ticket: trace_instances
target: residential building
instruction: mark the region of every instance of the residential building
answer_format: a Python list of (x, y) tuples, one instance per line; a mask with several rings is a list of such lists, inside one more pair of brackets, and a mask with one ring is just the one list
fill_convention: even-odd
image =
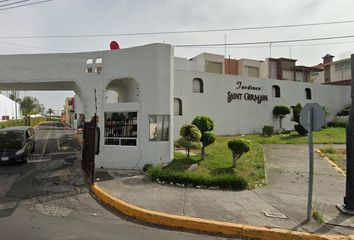
[(67, 126), (74, 127), (75, 113), (74, 97), (67, 97), (65, 100), (64, 110), (65, 112), (65, 123)]
[(2, 93), (0, 93), (0, 121), (3, 120), (17, 119), (16, 118), (16, 113), (19, 120), (21, 117), (20, 104), (18, 103), (14, 103), (16, 102), (10, 99), (10, 98), (5, 95), (7, 95), (4, 91), (2, 95)]
[(351, 58), (342, 59), (337, 61), (333, 61), (334, 56), (330, 55), (331, 54), (327, 54), (321, 59), (324, 59), (322, 63), (317, 65), (316, 67), (318, 68), (322, 68), (324, 72), (316, 73), (311, 73), (311, 77), (314, 83), (322, 84), (341, 85), (351, 85), (351, 78), (352, 80), (351, 71)]

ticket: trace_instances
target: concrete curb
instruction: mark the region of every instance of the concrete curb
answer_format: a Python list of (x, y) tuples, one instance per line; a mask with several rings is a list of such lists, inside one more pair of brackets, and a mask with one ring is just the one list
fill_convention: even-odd
[(344, 171), (333, 161), (326, 156), (321, 150), (317, 149), (315, 149), (315, 152), (321, 155), (324, 159), (328, 161), (331, 166), (335, 168), (335, 170), (345, 177), (346, 177), (346, 175), (345, 171)]
[(333, 235), (321, 235), (276, 228), (270, 228), (247, 225), (225, 222), (204, 219), (192, 217), (169, 214), (161, 212), (149, 210), (133, 205), (109, 194), (95, 184), (91, 185), (91, 189), (96, 196), (105, 203), (111, 206), (125, 215), (147, 222), (174, 228), (179, 228), (215, 234), (221, 234), (227, 236), (235, 236), (243, 238), (273, 240), (339, 240), (354, 240), (354, 235), (347, 236)]

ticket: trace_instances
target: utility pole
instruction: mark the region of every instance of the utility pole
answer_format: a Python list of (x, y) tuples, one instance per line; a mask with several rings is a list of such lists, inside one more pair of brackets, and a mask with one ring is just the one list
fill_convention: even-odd
[(346, 188), (346, 194), (344, 198), (344, 204), (338, 205), (337, 204), (337, 208), (343, 213), (354, 215), (354, 79), (354, 54), (351, 55), (351, 71), (352, 75), (351, 86), (351, 107), (350, 114), (346, 131), (346, 146), (347, 154), (346, 152), (347, 160), (347, 165)]

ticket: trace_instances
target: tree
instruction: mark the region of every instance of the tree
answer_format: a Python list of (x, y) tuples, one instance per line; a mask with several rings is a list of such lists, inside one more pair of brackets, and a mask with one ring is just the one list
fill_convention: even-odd
[(273, 115), (274, 115), (278, 117), (279, 117), (279, 126), (281, 130), (282, 128), (282, 123), (283, 117), (284, 119), (287, 114), (290, 114), (290, 109), (286, 106), (275, 106), (273, 110)]
[(50, 108), (47, 110), (47, 114), (49, 114), (51, 120), (51, 116), (54, 112), (53, 109)]
[(21, 102), (20, 103), (20, 108), (25, 119), (25, 125), (29, 126), (30, 124), (30, 117), (29, 115), (35, 111), (36, 106), (33, 98), (29, 96), (25, 96)]
[(201, 159), (204, 160), (206, 155), (205, 150), (205, 148), (213, 143), (214, 143), (216, 138), (214, 133), (210, 132), (214, 129), (214, 125), (215, 127), (213, 120), (206, 116), (198, 116), (193, 119), (192, 124), (194, 124), (200, 131), (202, 135), (200, 140), (202, 144), (201, 151)]
[(198, 149), (202, 146), (200, 146), (201, 133), (197, 127), (195, 125), (191, 124), (186, 124), (182, 126), (180, 130), (180, 134), (182, 137), (178, 140), (178, 144), (186, 149), (187, 160), (188, 159), (189, 159), (191, 149)]
[(243, 139), (233, 139), (228, 142), (228, 147), (232, 152), (233, 158), (233, 162), (232, 167), (235, 168), (236, 168), (236, 163), (237, 161), (242, 155), (250, 150), (250, 144), (247, 140)]

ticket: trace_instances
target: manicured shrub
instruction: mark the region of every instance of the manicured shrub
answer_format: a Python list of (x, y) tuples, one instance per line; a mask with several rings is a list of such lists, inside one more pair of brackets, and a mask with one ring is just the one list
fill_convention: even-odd
[(197, 128), (202, 132), (200, 133), (208, 132), (212, 131), (214, 129), (215, 125), (212, 119), (206, 116), (198, 116), (194, 118), (192, 122), (193, 125), (197, 126)]
[(292, 120), (293, 121), (299, 124), (300, 118), (300, 113), (302, 109), (302, 107), (300, 103), (299, 103), (296, 105), (291, 107), (293, 111), (293, 115)]
[(273, 135), (274, 129), (274, 127), (269, 125), (265, 125), (262, 129), (263, 134), (264, 136), (268, 136), (268, 137), (272, 135)]
[(285, 115), (290, 114), (290, 109), (286, 106), (275, 106), (273, 110), (273, 114), (278, 117), (279, 117), (279, 128), (282, 129), (282, 121), (284, 117), (285, 119)]
[(294, 125), (295, 130), (299, 135), (303, 135), (302, 136), (307, 134), (307, 131), (302, 125), (298, 124), (296, 125)]
[(202, 186), (205, 187), (218, 187), (224, 189), (242, 190), (248, 187), (248, 182), (243, 178), (239, 176), (232, 174), (227, 174), (214, 176), (208, 175), (204, 175), (192, 172), (186, 172), (162, 170), (160, 166), (154, 166), (147, 172), (154, 181), (158, 180), (164, 182), (171, 183), (175, 183), (182, 184), (187, 186), (198, 187)]
[(233, 139), (235, 140), (230, 140), (228, 143), (228, 147), (232, 152), (233, 158), (233, 162), (232, 167), (234, 168), (236, 167), (236, 163), (237, 161), (242, 155), (250, 150), (250, 142), (244, 139)]
[(192, 124), (194, 124), (200, 131), (202, 135), (200, 140), (202, 144), (201, 151), (201, 159), (204, 160), (206, 156), (205, 149), (205, 148), (213, 143), (214, 143), (216, 138), (214, 133), (210, 132), (214, 129), (214, 125), (215, 127), (213, 120), (206, 116), (198, 116), (193, 119)]
[(290, 114), (290, 109), (286, 106), (275, 106), (273, 110), (273, 114), (279, 116), (283, 115), (284, 116), (288, 114)]
[(190, 150), (193, 149), (199, 149), (201, 146), (200, 141), (201, 137), (201, 133), (197, 127), (195, 125), (191, 124), (186, 124), (182, 126), (180, 130), (180, 135), (182, 136), (178, 141), (178, 145), (183, 147), (186, 149), (187, 159), (189, 159), (190, 155)]
[(300, 103), (295, 106), (290, 107), (293, 109), (293, 116), (292, 121), (296, 122), (298, 124), (294, 125), (294, 127), (295, 131), (300, 135), (305, 135), (307, 134), (307, 130), (300, 124), (300, 113), (302, 109), (302, 107)]

